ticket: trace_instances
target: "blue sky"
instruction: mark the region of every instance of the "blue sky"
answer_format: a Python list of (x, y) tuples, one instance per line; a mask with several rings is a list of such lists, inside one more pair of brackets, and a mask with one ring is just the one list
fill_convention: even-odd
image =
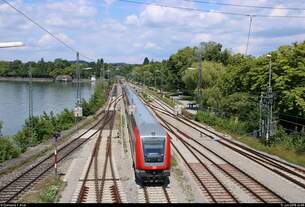
[[(187, 46), (196, 46), (202, 41), (214, 41), (219, 42), (234, 52), (244, 53), (246, 44), (249, 21), (248, 17), (218, 14), (210, 12), (204, 13), (146, 5), (137, 5), (114, 0), (15, 0), (10, 2), (74, 48), (93, 59), (102, 58), (108, 62), (142, 63), (145, 56), (155, 60), (166, 59), (180, 48)], [(52, 60), (56, 58), (75, 59), (75, 55), (6, 5), (0, 3), (0, 42), (11, 41), (22, 41), (27, 45), (23, 48), (5, 49), (0, 49), (0, 60), (7, 60), (19, 59), (24, 61), (33, 60), (38, 60), (42, 57), (46, 60)], [(261, 55), (282, 45), (305, 40), (305, 19), (266, 18), (256, 17), (253, 20), (252, 35), (248, 53), (254, 55)], [(253, 9), (201, 4), (183, 0), (140, 0), (154, 2), (161, 4), (209, 10), (226, 11), (253, 14), (278, 15), (296, 15), (305, 16), (305, 10), (301, 11), (282, 10), (276, 8), (285, 8), (290, 7), (305, 8), (305, 0), (246, 0), (210, 0), (216, 2), (265, 6), (272, 6), (274, 9)]]

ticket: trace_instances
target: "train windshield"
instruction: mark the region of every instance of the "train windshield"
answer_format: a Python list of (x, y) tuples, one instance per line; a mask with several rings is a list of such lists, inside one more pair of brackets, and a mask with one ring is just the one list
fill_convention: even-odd
[(165, 139), (162, 137), (159, 138), (153, 137), (149, 138), (147, 138), (143, 139), (143, 146), (144, 156), (147, 157), (163, 156), (164, 154), (165, 143)]

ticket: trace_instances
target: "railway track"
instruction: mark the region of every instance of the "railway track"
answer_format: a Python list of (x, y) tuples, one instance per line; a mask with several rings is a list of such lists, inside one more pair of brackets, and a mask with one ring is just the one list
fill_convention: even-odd
[[(248, 174), (238, 168), (232, 163), (220, 156), (212, 150), (206, 147), (185, 133), (176, 132), (178, 128), (175, 127), (160, 116), (157, 115), (159, 119), (163, 122), (163, 126), (186, 147), (191, 154), (197, 159), (200, 164), (191, 164), (186, 162), (184, 158), (184, 161), (197, 179), (202, 181), (205, 186), (204, 194), (207, 195), (209, 201), (218, 203), (229, 202), (239, 202), (237, 195), (234, 195), (223, 183), (225, 182), (215, 175), (220, 173), (237, 185), (241, 189), (253, 198), (256, 202), (269, 203), (287, 202), (286, 200), (273, 191), (268, 188)], [(212, 155), (226, 164), (218, 164), (209, 156), (202, 152), (208, 152)], [(183, 157), (183, 156), (177, 146), (172, 142), (171, 144), (179, 155)], [(204, 158), (205, 162), (201, 162)]]
[[(54, 163), (54, 159), (53, 154), (49, 154), (49, 155), (20, 174), (16, 177), (0, 188), (0, 203), (8, 203), (17, 202), (19, 197), (24, 193), (30, 189), (36, 182), (42, 179), (53, 169)], [(102, 122), (106, 117), (102, 116), (94, 125), (77, 137), (68, 143), (58, 149), (58, 164), (62, 161), (77, 149), (94, 136), (97, 132), (97, 131), (86, 138), (82, 138), (85, 134), (89, 132)], [(113, 103), (117, 102), (120, 97), (109, 102), (110, 107)], [(97, 116), (101, 116), (105, 111), (101, 111)]]
[[(221, 157), (216, 153), (198, 142), (190, 142), (190, 140), (197, 141), (170, 123), (160, 116), (160, 110), (158, 111), (148, 103), (145, 103), (151, 108), (162, 123), (161, 124), (172, 136), (177, 138), (187, 150), (195, 158), (198, 163), (192, 163), (186, 160), (181, 151), (172, 140), (171, 143), (172, 146), (188, 168), (190, 172), (198, 183), (205, 196), (209, 202), (220, 203), (229, 202), (240, 203), (238, 196), (233, 193), (224, 183), (219, 175), (219, 173), (224, 176), (248, 194), (257, 202), (265, 203), (282, 202), (287, 202), (286, 200), (273, 191), (269, 189), (251, 176), (240, 169), (227, 160)], [(205, 151), (210, 151), (208, 152), (226, 164), (219, 165), (210, 157), (203, 153)], [(193, 146), (197, 145), (197, 147)]]
[[(115, 171), (115, 167), (113, 162), (112, 153), (112, 134), (115, 118), (115, 110), (117, 102), (113, 106), (112, 110), (109, 110), (105, 113), (107, 117), (99, 129), (99, 135), (95, 143), (88, 167), (87, 167), (85, 175), (81, 185), (77, 200), (78, 203), (121, 203), (123, 200), (121, 194), (121, 188), (118, 183), (119, 179), (117, 177), (118, 175)], [(106, 133), (107, 138), (103, 139)]]
[(170, 188), (163, 186), (139, 186), (138, 189), (138, 197), (139, 203), (171, 203), (175, 202), (175, 199), (171, 190), (170, 189)]
[(168, 106), (155, 99), (155, 101), (159, 107), (151, 105), (154, 109), (160, 113), (164, 114), (173, 118), (179, 121), (185, 125), (193, 129), (198, 132), (202, 135), (202, 134), (209, 138), (238, 153), (269, 170), (270, 170), (277, 174), (283, 178), (295, 184), (301, 188), (305, 189), (305, 171), (304, 169), (284, 161), (275, 158), (263, 153), (250, 148), (246, 146), (229, 139), (222, 135), (196, 122), (185, 117), (180, 115), (176, 116), (171, 108)]

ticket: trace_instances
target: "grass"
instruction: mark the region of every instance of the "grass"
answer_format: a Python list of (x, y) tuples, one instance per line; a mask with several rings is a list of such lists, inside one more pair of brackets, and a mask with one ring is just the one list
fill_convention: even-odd
[(10, 167), (6, 170), (2, 172), (0, 172), (0, 177), (6, 175), (23, 166), (27, 165), (31, 163), (37, 159), (45, 155), (51, 148), (50, 147), (45, 149), (44, 150), (37, 154), (33, 155), (27, 159), (21, 162), (14, 163), (16, 164)]
[(50, 176), (35, 184), (32, 190), (24, 195), (18, 202), (25, 203), (55, 203), (57, 202), (59, 193), (63, 186), (64, 182), (60, 179), (58, 179), (53, 176)]
[(300, 165), (304, 167), (305, 167), (305, 153), (303, 152), (298, 152), (294, 150), (290, 149), (286, 146), (282, 144), (278, 144), (270, 146), (267, 146), (264, 144), (258, 139), (254, 137), (248, 136), (235, 136), (237, 135), (233, 136), (233, 137), (242, 142), (248, 145), (253, 148), (270, 154), (275, 155), (283, 159), (292, 163)]
[(231, 135), (234, 139), (246, 144), (247, 145), (257, 150), (268, 153), (268, 154), (275, 155), (285, 160), (298, 165), (305, 167), (305, 153), (303, 152), (297, 152), (297, 151), (290, 148), (286, 145), (280, 143), (271, 145), (272, 146), (267, 146), (259, 139), (255, 137), (247, 135), (243, 135), (238, 132), (243, 132), (243, 130), (237, 127), (229, 121), (229, 125), (226, 125), (226, 121), (213, 121), (215, 119), (219, 119), (221, 118), (212, 117), (212, 121), (207, 121), (205, 120), (199, 119), (200, 122), (207, 124), (215, 128), (217, 131)]
[(47, 183), (42, 189), (41, 193), (39, 195), (40, 202), (45, 203), (55, 203), (56, 201), (57, 196), (61, 187), (62, 187), (63, 183), (63, 181), (59, 179), (53, 178), (50, 183)]

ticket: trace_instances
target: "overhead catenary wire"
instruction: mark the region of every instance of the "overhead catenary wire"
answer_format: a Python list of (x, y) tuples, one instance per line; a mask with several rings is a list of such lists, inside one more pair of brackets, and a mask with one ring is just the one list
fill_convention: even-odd
[(286, 15), (272, 15), (256, 14), (252, 14), (235, 12), (231, 12), (214, 10), (208, 10), (196, 8), (186, 7), (179, 6), (175, 6), (164, 4), (148, 2), (139, 1), (129, 0), (117, 0), (121, 2), (136, 4), (141, 5), (147, 5), (160, 7), (177, 9), (191, 11), (207, 13), (216, 13), (230, 15), (239, 16), (243, 16), (247, 17), (251, 16), (269, 18), (294, 18), (305, 19), (305, 16)]
[[(75, 53), (79, 52), (67, 43), (61, 39), (44, 27), (34, 20), (29, 16), (19, 9), (6, 0), (0, 0), (3, 2), (20, 14), (30, 21), (32, 23), (42, 30), (48, 34), (56, 40), (62, 44), (67, 48), (73, 52)], [(95, 61), (93, 59), (81, 53), (80, 54), (81, 56), (91, 61)]]
[(203, 4), (208, 4), (224, 6), (236, 7), (245, 8), (263, 9), (268, 9), (285, 10), (303, 11), (305, 11), (305, 8), (286, 7), (281, 7), (269, 6), (265, 6), (249, 5), (245, 5), (229, 3), (215, 2), (211, 1), (193, 0), (184, 0), (182, 1), (193, 2)]
[(299, 119), (305, 120), (305, 117), (302, 117), (289, 114), (281, 113), (279, 113), (279, 115), (291, 117)]

